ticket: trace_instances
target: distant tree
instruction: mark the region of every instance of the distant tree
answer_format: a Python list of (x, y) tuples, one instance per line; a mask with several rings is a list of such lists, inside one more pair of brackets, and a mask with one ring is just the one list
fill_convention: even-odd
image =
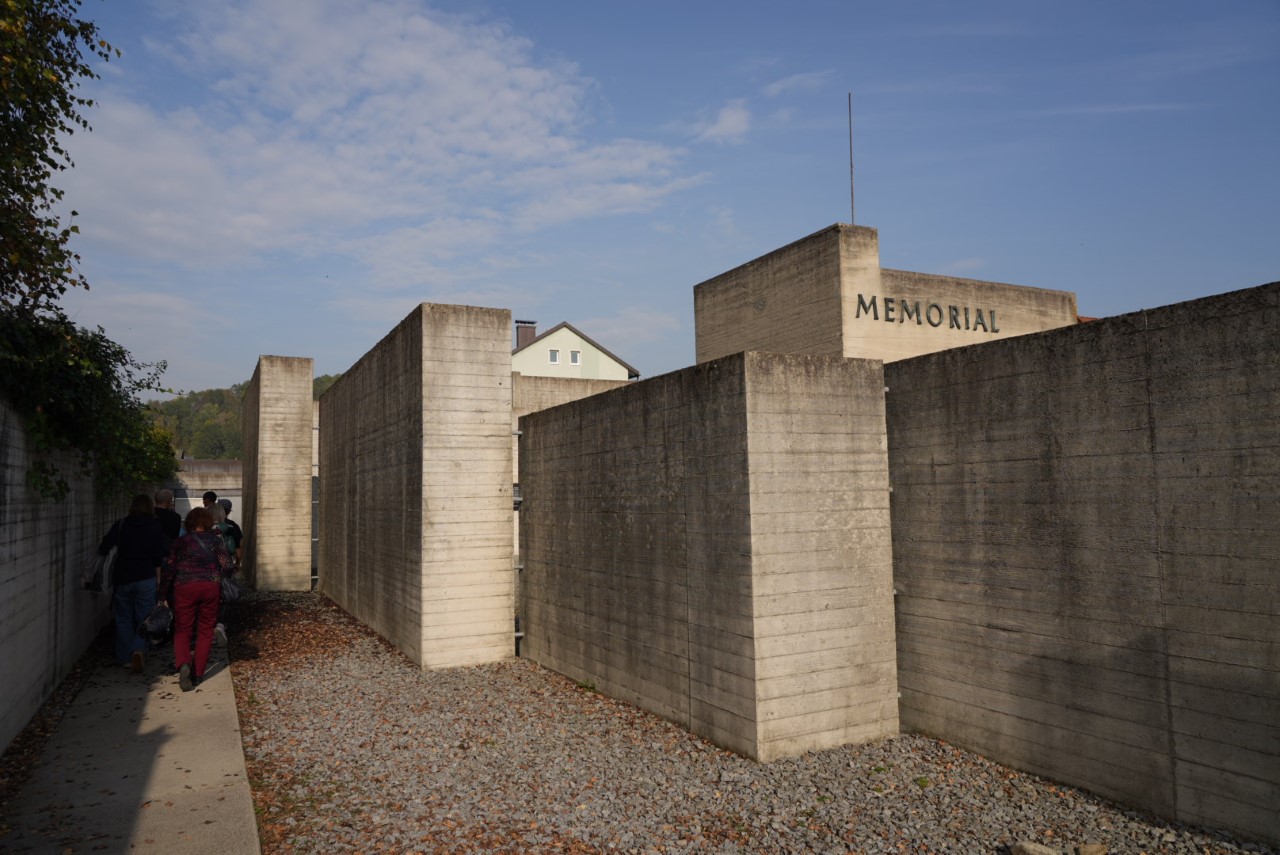
[(313, 400), (319, 400), (323, 393), (335, 383), (341, 376), (341, 374), (331, 375), (326, 374), (314, 378), (313, 383)]
[[(243, 457), (243, 439), (241, 422), (244, 396), (249, 384), (248, 380), (225, 389), (212, 389), (190, 392), (167, 401), (153, 401), (148, 405), (157, 424), (172, 434), (179, 453), (196, 459), (238, 459)], [(341, 375), (321, 375), (313, 380), (313, 399), (317, 400)]]
[(188, 457), (202, 459), (237, 459), (243, 457), (243, 444), (241, 426), (243, 391), (247, 384), (238, 384), (228, 389), (214, 389), (191, 392), (167, 401), (152, 402), (149, 406), (157, 422), (172, 433), (178, 452)]

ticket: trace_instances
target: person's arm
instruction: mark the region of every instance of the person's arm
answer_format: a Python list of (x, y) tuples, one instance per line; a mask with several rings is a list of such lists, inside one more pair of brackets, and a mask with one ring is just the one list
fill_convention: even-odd
[(115, 521), (109, 529), (107, 533), (102, 540), (98, 548), (98, 555), (105, 556), (110, 552), (111, 548), (118, 545), (119, 529), (119, 521)]

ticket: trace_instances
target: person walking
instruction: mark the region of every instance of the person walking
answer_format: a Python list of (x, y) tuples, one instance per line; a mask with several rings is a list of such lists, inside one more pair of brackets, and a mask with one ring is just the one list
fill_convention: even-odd
[(110, 582), (114, 588), (114, 617), (116, 632), (116, 657), (118, 662), (139, 674), (143, 670), (146, 639), (138, 633), (138, 628), (157, 603), (157, 585), (165, 552), (166, 539), (161, 524), (154, 516), (152, 499), (144, 494), (138, 494), (131, 501), (129, 515), (114, 524), (100, 543), (97, 553), (106, 556), (112, 547), (119, 549)]
[[(175, 619), (174, 660), (179, 672), (179, 684), (183, 692), (191, 691), (204, 678), (212, 646), (220, 599), (222, 577), (234, 573), (234, 564), (221, 535), (213, 530), (213, 520), (208, 508), (193, 508), (187, 515), (184, 522), (186, 533), (173, 543), (162, 573), (162, 584), (167, 591), (172, 585)], [(195, 638), (193, 655), (192, 634)]]
[[(215, 504), (223, 513), (223, 532), (224, 540), (233, 557), (237, 571), (241, 563), (242, 554), (243, 532), (236, 522), (229, 518), (233, 506), (231, 500), (220, 497)], [(228, 643), (227, 632), (231, 603), (224, 601), (220, 604), (218, 619), (214, 632), (215, 642), (219, 647), (226, 647)]]
[(156, 491), (154, 495), (154, 514), (159, 521), (169, 542), (173, 541), (179, 536), (182, 525), (182, 516), (174, 510), (174, 494), (172, 490), (165, 488)]
[(216, 501), (224, 512), (224, 522), (227, 528), (226, 534), (230, 536), (234, 542), (233, 556), (236, 562), (237, 568), (241, 564), (243, 551), (243, 542), (244, 536), (241, 527), (230, 517), (233, 506), (232, 500), (221, 498)]

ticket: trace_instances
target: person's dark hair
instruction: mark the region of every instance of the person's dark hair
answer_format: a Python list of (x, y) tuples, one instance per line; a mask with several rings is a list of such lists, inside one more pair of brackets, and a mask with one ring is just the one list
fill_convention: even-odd
[(144, 494), (139, 494), (134, 496), (131, 502), (129, 515), (152, 515), (154, 508), (151, 497)]
[(228, 515), (232, 512), (232, 504), (231, 500), (225, 498), (217, 499), (217, 504), (221, 506), (225, 514)]
[(213, 523), (213, 519), (208, 509), (201, 507), (194, 507), (186, 516), (184, 520), (184, 527), (189, 534), (197, 529), (209, 530)]
[(217, 495), (215, 491), (207, 491), (202, 495), (203, 503), (210, 504), (217, 501)]

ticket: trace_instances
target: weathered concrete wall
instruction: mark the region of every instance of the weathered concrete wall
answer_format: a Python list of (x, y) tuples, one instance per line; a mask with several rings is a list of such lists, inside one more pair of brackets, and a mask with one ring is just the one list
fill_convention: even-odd
[(1077, 321), (1076, 299), (1074, 293), (954, 277), (881, 269), (879, 291), (847, 289), (845, 306), (846, 356), (881, 359), (887, 362), (956, 347), (1074, 325)]
[[(512, 428), (513, 482), (518, 482), (519, 455), (518, 426), (519, 418), (528, 414), (627, 385), (629, 380), (603, 380), (525, 375), (518, 372), (512, 372)], [(517, 512), (514, 518), (513, 553), (519, 555), (519, 516)], [(519, 574), (517, 574), (517, 607), (519, 603)]]
[(660, 714), (728, 747), (763, 760), (896, 732), (895, 674), (881, 364), (817, 357), (740, 354), (527, 416), (521, 420), (522, 550), (525, 569), (526, 656)]
[(1276, 843), (1280, 835), (1280, 528), (1280, 283), (1038, 335), (901, 361), (886, 367), (900, 675), (902, 726), (936, 735), (1005, 762), (1188, 822), (1227, 827)]
[[(0, 751), (9, 744), (54, 691), (109, 618), (110, 592), (94, 594), (84, 591), (81, 576), (86, 562), (113, 521), (127, 512), (127, 503), (103, 503), (95, 500), (91, 480), (67, 477), (72, 493), (61, 502), (45, 501), (26, 487), (26, 474), (31, 458), (25, 431), (16, 413), (0, 398), (0, 651), (0, 687)], [(79, 470), (74, 455), (62, 455), (54, 460), (65, 476)]]
[(762, 759), (797, 754), (816, 748), (865, 741), (898, 732), (898, 722), (891, 541), (882, 364), (876, 361), (754, 355), (748, 361), (747, 397), (752, 579), (758, 713)]
[(245, 394), (241, 420), (245, 451), (242, 506), (239, 519), (245, 534), (244, 557), (245, 573), (260, 591), (311, 591), (312, 542), (311, 538), (313, 425), (313, 359), (298, 357), (261, 356)]
[(841, 292), (841, 271), (843, 245), (848, 244), (851, 256), (865, 260), (866, 276), (878, 276), (878, 241), (875, 229), (851, 226), (832, 226), (695, 286), (694, 291), (696, 358), (698, 363), (745, 351), (843, 355)]
[(890, 361), (931, 352), (1076, 324), (1075, 296), (1070, 293), (952, 277), (880, 269), (877, 233), (873, 228), (837, 224), (694, 287), (697, 361), (701, 362), (745, 350), (836, 355)]
[(511, 439), (510, 313), (506, 310), (422, 304), (322, 395), (320, 411), (320, 589), (426, 668), (474, 664), (511, 657), (513, 650)]
[(203, 493), (212, 489), (221, 498), (229, 498), (234, 502), (233, 517), (237, 519), (236, 513), (242, 506), (243, 461), (232, 459), (204, 459), (182, 458), (178, 461), (178, 470), (173, 479), (162, 485), (174, 491), (175, 497), (175, 511), (184, 516), (193, 507), (201, 506)]

